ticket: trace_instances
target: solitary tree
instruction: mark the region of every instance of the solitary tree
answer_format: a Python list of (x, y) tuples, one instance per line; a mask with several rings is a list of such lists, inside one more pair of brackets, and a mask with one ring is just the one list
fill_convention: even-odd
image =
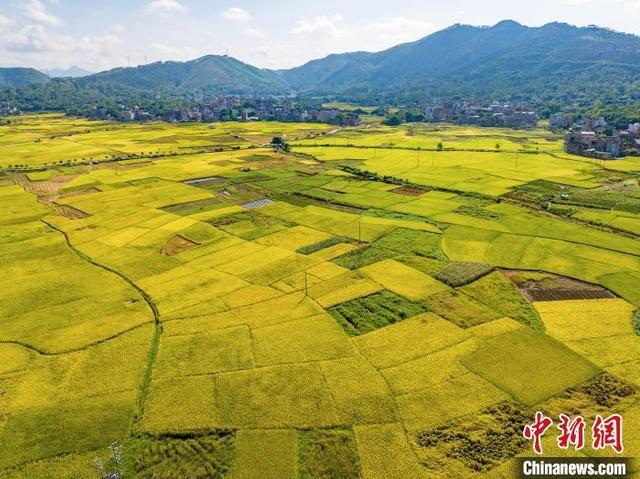
[(495, 148), (496, 150), (500, 150), (501, 146), (500, 143), (496, 143)]
[(437, 150), (440, 151), (444, 148), (442, 147), (444, 147), (442, 142), (439, 142), (437, 145)]
[(286, 141), (281, 137), (273, 137), (272, 141), (271, 142), (271, 147), (276, 151), (283, 151), (287, 152), (290, 151), (290, 147)]

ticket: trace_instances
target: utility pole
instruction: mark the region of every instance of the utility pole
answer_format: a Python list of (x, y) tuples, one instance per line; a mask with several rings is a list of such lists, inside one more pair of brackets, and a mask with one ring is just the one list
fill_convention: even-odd
[(308, 274), (305, 270), (304, 275), (304, 282), (305, 296), (308, 296), (308, 283), (307, 276)]

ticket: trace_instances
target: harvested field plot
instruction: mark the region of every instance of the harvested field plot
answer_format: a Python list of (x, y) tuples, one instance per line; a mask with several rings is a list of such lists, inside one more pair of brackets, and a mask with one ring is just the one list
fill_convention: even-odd
[(588, 299), (611, 298), (616, 296), (606, 289), (600, 286), (579, 281), (568, 278), (550, 274), (531, 273), (508, 270), (502, 272), (517, 285), (519, 291), (530, 301), (558, 301)]
[(161, 254), (167, 256), (173, 256), (187, 250), (198, 246), (198, 243), (190, 240), (179, 235), (176, 235), (169, 240), (161, 250)]

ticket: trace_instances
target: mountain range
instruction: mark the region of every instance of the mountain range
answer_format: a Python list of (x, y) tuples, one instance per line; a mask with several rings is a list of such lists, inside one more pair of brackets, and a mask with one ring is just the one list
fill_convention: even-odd
[(85, 92), (93, 99), (105, 96), (191, 99), (220, 94), (280, 94), (293, 92), (308, 95), (364, 99), (383, 97), (415, 98), (424, 96), (451, 97), (486, 97), (508, 99), (586, 103), (598, 100), (604, 102), (640, 102), (640, 37), (593, 26), (577, 27), (562, 23), (552, 23), (539, 27), (528, 27), (513, 21), (503, 21), (489, 28), (458, 24), (411, 43), (402, 44), (380, 52), (360, 52), (330, 55), (294, 68), (277, 71), (257, 68), (230, 57), (211, 55), (185, 62), (166, 61), (135, 67), (119, 68), (79, 78), (50, 80), (47, 76), (31, 69), (0, 69), (0, 87), (29, 88), (35, 95), (39, 89), (49, 93), (57, 89)]

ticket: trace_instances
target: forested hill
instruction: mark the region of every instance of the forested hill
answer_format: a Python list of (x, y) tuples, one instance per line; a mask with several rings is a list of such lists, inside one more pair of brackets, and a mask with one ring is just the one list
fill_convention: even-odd
[(538, 28), (527, 27), (512, 21), (503, 21), (492, 27), (478, 27), (466, 25), (455, 25), (412, 43), (403, 44), (378, 53), (365, 53), (332, 55), (280, 73), (290, 86), (297, 91), (319, 93), (349, 93), (354, 96), (384, 92), (407, 95), (428, 93), (437, 96), (464, 96), (559, 99), (619, 101), (631, 100), (640, 101), (640, 37), (595, 27), (580, 28), (560, 23), (551, 23)]
[(79, 85), (102, 87), (112, 85), (117, 85), (142, 91), (169, 95), (192, 94), (216, 94), (277, 93), (288, 90), (287, 85), (275, 72), (254, 67), (228, 56), (209, 55), (187, 62), (158, 62), (131, 68), (119, 68), (92, 75), (76, 80)]
[(44, 74), (32, 68), (0, 68), (0, 88), (7, 87), (21, 87), (32, 84), (40, 84), (49, 82), (49, 78)]
[(24, 109), (68, 109), (71, 104), (77, 109), (90, 103), (141, 99), (194, 100), (222, 94), (279, 94), (296, 92), (303, 95), (331, 96), (370, 103), (430, 98), (477, 98), (526, 101), (536, 106), (622, 106), (636, 108), (640, 107), (640, 37), (596, 27), (580, 28), (559, 22), (533, 28), (511, 21), (503, 21), (491, 27), (455, 25), (414, 42), (400, 45), (378, 53), (359, 52), (332, 55), (289, 70), (274, 71), (257, 68), (227, 56), (207, 56), (187, 62), (159, 62), (131, 68), (119, 68), (81, 78), (48, 81), (47, 77), (34, 70), (20, 69), (33, 75), (6, 81), (0, 68), (0, 99), (18, 101)]

